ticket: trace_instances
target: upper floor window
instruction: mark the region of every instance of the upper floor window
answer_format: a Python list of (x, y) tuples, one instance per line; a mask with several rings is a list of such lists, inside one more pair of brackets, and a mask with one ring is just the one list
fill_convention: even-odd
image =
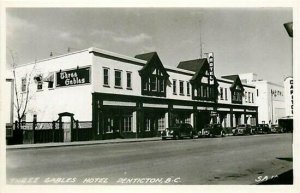
[(224, 88), (225, 100), (227, 100), (227, 88)]
[(173, 94), (177, 94), (177, 90), (176, 85), (177, 82), (174, 78), (173, 81)]
[(245, 92), (245, 102), (249, 102), (247, 100), (247, 92)]
[(132, 72), (131, 74), (131, 72), (127, 72), (127, 88), (130, 89), (132, 88), (131, 77)]
[(109, 68), (103, 68), (103, 82), (104, 86), (109, 86)]
[(120, 70), (115, 70), (115, 87), (122, 87), (122, 71)]
[(257, 96), (259, 96), (259, 92), (257, 88), (256, 92), (257, 90)]
[(248, 102), (251, 103), (251, 99), (250, 96), (251, 98), (251, 93), (249, 91), (248, 93)]
[(151, 91), (157, 91), (157, 78), (154, 76), (153, 75), (150, 79), (150, 87)]
[(223, 100), (223, 89), (224, 88), (220, 87), (220, 99)]
[(187, 83), (187, 96), (191, 95), (190, 94), (190, 85), (188, 81)]
[(37, 90), (42, 90), (43, 88), (43, 81), (38, 81), (37, 84)]
[(252, 96), (252, 103), (254, 103), (254, 94), (252, 93), (251, 92)]
[(26, 90), (26, 78), (22, 78), (21, 81), (21, 88), (22, 92), (25, 92)]
[(184, 95), (184, 81), (179, 81), (180, 95)]
[(164, 92), (164, 80), (162, 79), (157, 80), (159, 81), (159, 90), (160, 92)]

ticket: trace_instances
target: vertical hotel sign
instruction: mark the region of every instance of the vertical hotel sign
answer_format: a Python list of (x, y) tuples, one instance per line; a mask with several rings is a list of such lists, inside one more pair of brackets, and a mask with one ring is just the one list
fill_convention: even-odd
[(61, 70), (58, 72), (56, 72), (56, 87), (60, 87), (75, 86), (90, 83), (90, 67), (86, 67), (82, 68), (77, 67), (76, 69), (66, 70)]

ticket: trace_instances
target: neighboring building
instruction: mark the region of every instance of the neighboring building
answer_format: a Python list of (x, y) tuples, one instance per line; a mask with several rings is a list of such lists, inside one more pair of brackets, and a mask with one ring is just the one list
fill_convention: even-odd
[(213, 59), (198, 59), (180, 62), (177, 68), (163, 65), (157, 53), (155, 52), (137, 55), (134, 58), (94, 48), (87, 49), (59, 56), (20, 66), (16, 70), (17, 83), (19, 92), (25, 92), (29, 81), (31, 81), (28, 108), (24, 121), (50, 121), (57, 120), (59, 113), (69, 112), (74, 114), (74, 118), (80, 121), (92, 121), (94, 132), (93, 139), (106, 139), (114, 137), (113, 133), (118, 132), (125, 138), (136, 137), (151, 137), (160, 135), (160, 130), (180, 122), (190, 123), (198, 129), (209, 123), (220, 123), (225, 127), (234, 127), (238, 124), (245, 123), (256, 125), (257, 117), (256, 90), (254, 86), (242, 83), (238, 75), (224, 76), (218, 79), (214, 76)]
[(294, 113), (294, 90), (293, 77), (287, 77), (286, 79), (285, 77), (284, 84), (285, 102), (285, 116), (289, 116), (292, 117)]
[(239, 74), (240, 77), (242, 82), (245, 83), (253, 85), (257, 88), (255, 94), (257, 99), (256, 103), (258, 107), (258, 122), (260, 123), (273, 124), (278, 124), (278, 119), (279, 119), (285, 116), (285, 104), (284, 87), (280, 85), (264, 80), (261, 80), (257, 79), (257, 75), (253, 73), (249, 73), (245, 74)]

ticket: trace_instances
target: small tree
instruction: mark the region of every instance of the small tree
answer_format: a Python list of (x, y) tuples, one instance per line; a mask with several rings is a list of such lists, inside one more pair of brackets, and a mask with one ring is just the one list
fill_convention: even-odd
[(16, 110), (17, 115), (17, 119), (19, 124), (17, 128), (20, 128), (20, 124), (22, 120), (26, 114), (28, 110), (28, 104), (32, 97), (30, 97), (31, 92), (30, 91), (30, 86), (32, 82), (32, 77), (36, 64), (36, 60), (30, 72), (26, 74), (25, 79), (26, 83), (25, 81), (26, 86), (25, 91), (20, 92), (18, 89), (18, 81), (16, 73), (16, 69), (17, 67), (14, 55), (12, 51), (10, 49), (11, 60), (12, 58), (12, 64), (11, 64), (14, 81), (14, 92), (16, 99), (15, 98), (14, 106)]

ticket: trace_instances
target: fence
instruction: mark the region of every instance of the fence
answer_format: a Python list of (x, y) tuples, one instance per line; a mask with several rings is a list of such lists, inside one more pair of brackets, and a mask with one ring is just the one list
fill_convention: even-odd
[(84, 141), (91, 140), (93, 137), (92, 121), (80, 121), (82, 122), (77, 121), (67, 122), (60, 122), (56, 121), (50, 122), (20, 122), (22, 123), (15, 122), (13, 125), (13, 133), (12, 137), (8, 139), (7, 144), (28, 144), (39, 143), (60, 142), (64, 141), (64, 128), (66, 127), (73, 128), (71, 131), (71, 141)]

